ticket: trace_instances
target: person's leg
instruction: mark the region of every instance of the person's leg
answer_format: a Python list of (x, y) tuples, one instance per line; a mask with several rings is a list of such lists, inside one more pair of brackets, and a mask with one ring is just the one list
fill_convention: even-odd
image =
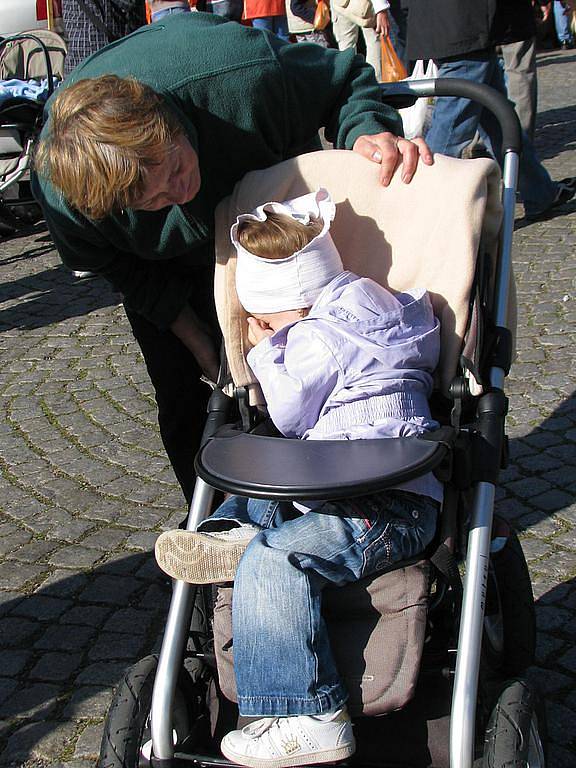
[(554, 0), (553, 7), (556, 33), (561, 46), (570, 46), (572, 43), (572, 37), (570, 29), (569, 17), (561, 0)]
[(251, 20), (253, 27), (257, 29), (266, 31), (274, 33), (274, 26), (273, 17), (265, 17), (255, 18)]
[(287, 16), (273, 16), (273, 30), (275, 35), (286, 42), (290, 42), (290, 33), (288, 27)]
[(333, 33), (339, 50), (343, 51), (352, 48), (356, 48), (358, 38), (359, 28), (354, 22), (342, 15), (338, 14), (334, 11), (334, 6), (331, 6), (332, 10), (332, 18), (333, 22), (332, 27)]
[(247, 716), (270, 716), (315, 715), (339, 709), (346, 701), (346, 693), (335, 666), (320, 608), (322, 590), (327, 583), (342, 585), (371, 574), (394, 562), (419, 554), (432, 539), (436, 523), (436, 503), (423, 497), (397, 491), (390, 491), (352, 500), (328, 503), (318, 511), (313, 510), (296, 519), (262, 531), (248, 546), (236, 573), (233, 609), (235, 670), (240, 713)]
[[(463, 151), (473, 140), (477, 131), (482, 111), (481, 105), (468, 99), (453, 97), (440, 97), (436, 99), (430, 126), (425, 137), (429, 147), (434, 152), (460, 158)], [(443, 60), (438, 62), (438, 76), (460, 78), (479, 83), (486, 82), (489, 77), (490, 70), (496, 63), (496, 55), (492, 52), (484, 53), (480, 52), (452, 60)]]
[(506, 78), (506, 86), (509, 98), (514, 104), (523, 129), (533, 142), (537, 109), (537, 79), (535, 38), (530, 39), (502, 45), (502, 53)]
[(363, 27), (362, 31), (366, 46), (366, 60), (374, 69), (377, 81), (381, 82), (382, 78), (381, 51), (381, 46), (380, 39), (375, 30), (371, 28)]
[[(549, 209), (554, 205), (559, 189), (557, 183), (553, 181), (545, 168), (536, 155), (533, 144), (524, 132), (519, 166), (518, 185), (519, 196), (523, 204), (527, 217), (535, 216)], [(500, 126), (492, 113), (488, 110), (482, 110), (481, 125), (490, 139), (493, 150), (498, 161), (502, 163), (501, 156), (502, 138)], [(501, 93), (507, 95), (503, 69), (499, 66), (494, 66), (486, 83)]]
[(188, 504), (191, 500), (195, 484), (194, 459), (198, 450), (206, 416), (206, 408), (211, 389), (200, 380), (201, 371), (193, 355), (170, 330), (161, 330), (141, 316), (126, 308), (126, 313), (136, 340), (140, 346), (155, 393), (161, 437), (169, 459)]
[(219, 583), (233, 581), (239, 563), (250, 541), (262, 530), (282, 523), (299, 515), (291, 504), (278, 501), (255, 499), (238, 496), (229, 496), (210, 517), (200, 523), (196, 531), (174, 530), (160, 534), (155, 544), (155, 554), (158, 565), (166, 573), (173, 578), (196, 584)]

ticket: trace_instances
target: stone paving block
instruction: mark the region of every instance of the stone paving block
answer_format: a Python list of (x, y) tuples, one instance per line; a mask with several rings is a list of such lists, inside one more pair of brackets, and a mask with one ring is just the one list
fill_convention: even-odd
[(13, 650), (4, 650), (0, 651), (0, 675), (3, 677), (15, 677), (20, 674), (27, 664), (31, 657), (31, 653), (27, 650), (15, 649)]
[(30, 675), (32, 679), (53, 682), (68, 680), (75, 672), (78, 668), (82, 660), (82, 654), (69, 652), (63, 653), (53, 652), (49, 652), (41, 655), (37, 663), (31, 671)]
[(118, 575), (135, 574), (143, 562), (147, 560), (149, 556), (145, 554), (122, 551), (110, 555), (99, 565), (99, 574), (106, 575)]
[(537, 628), (540, 630), (552, 632), (556, 630), (561, 630), (568, 622), (572, 617), (571, 611), (556, 606), (538, 606), (536, 613)]
[(40, 633), (41, 629), (37, 622), (22, 618), (12, 617), (2, 617), (0, 620), (0, 647), (13, 647), (18, 646), (35, 638)]
[[(536, 560), (540, 561), (544, 557), (548, 558), (553, 550), (553, 547), (549, 544), (533, 537), (532, 536), (522, 537), (521, 542), (522, 547), (526, 560), (529, 562)], [(521, 524), (522, 519), (520, 521)]]
[(87, 653), (90, 661), (103, 661), (126, 660), (129, 662), (135, 662), (140, 656), (144, 654), (145, 645), (145, 641), (142, 635), (136, 634), (131, 635), (114, 632), (101, 632)]
[(21, 760), (32, 758), (42, 758), (50, 760), (58, 759), (75, 734), (77, 728), (74, 723), (66, 723), (55, 721), (48, 721), (43, 723), (33, 723), (21, 726), (10, 738), (6, 748), (0, 757), (0, 761)]
[(96, 633), (96, 628), (89, 626), (75, 626), (71, 632), (70, 625), (57, 624), (48, 627), (37, 640), (34, 645), (34, 649), (45, 650), (76, 651), (86, 650), (89, 647)]
[(60, 687), (45, 683), (37, 683), (18, 688), (0, 707), (0, 718), (23, 718), (35, 720), (43, 720), (53, 712), (58, 702), (58, 698), (61, 692)]
[(530, 477), (508, 483), (507, 489), (516, 495), (526, 499), (530, 499), (550, 489), (550, 484), (537, 477)]
[(19, 550), (24, 545), (30, 541), (32, 537), (30, 533), (24, 531), (16, 530), (11, 533), (0, 538), (0, 556), (13, 553)]
[(63, 599), (37, 594), (29, 596), (15, 607), (12, 614), (22, 616), (40, 621), (53, 621), (68, 609), (72, 605), (72, 601), (68, 599)]
[(71, 545), (60, 549), (49, 558), (50, 563), (57, 566), (75, 568), (81, 567), (90, 568), (103, 556), (101, 551), (92, 549), (88, 549), (79, 545)]
[(108, 576), (97, 576), (80, 595), (80, 599), (90, 602), (100, 602), (115, 605), (123, 605), (128, 603), (134, 592), (142, 587), (141, 582), (131, 577), (122, 576), (118, 577)]
[(112, 551), (120, 547), (128, 535), (127, 531), (123, 531), (118, 529), (104, 529), (88, 535), (81, 541), (84, 547), (107, 551)]
[(12, 611), (13, 609), (24, 597), (22, 593), (15, 590), (0, 590), (0, 616), (1, 616)]
[(76, 678), (75, 685), (97, 686), (101, 685), (110, 686), (115, 686), (122, 678), (130, 664), (125, 662), (113, 661), (102, 661), (95, 663), (86, 665)]
[(152, 623), (153, 619), (149, 612), (133, 608), (125, 608), (113, 612), (102, 628), (109, 633), (123, 633), (131, 635), (146, 635)]
[(49, 594), (60, 598), (72, 596), (76, 594), (85, 587), (88, 577), (86, 572), (61, 569), (57, 569), (52, 571), (48, 577), (42, 582), (38, 588), (44, 594)]
[(548, 726), (549, 735), (552, 740), (562, 746), (574, 746), (576, 739), (576, 713), (559, 703), (554, 701), (547, 704)]
[(112, 611), (111, 606), (78, 605), (61, 616), (60, 623), (66, 625), (75, 625), (95, 627), (97, 628), (103, 625), (105, 621)]
[(159, 533), (155, 532), (140, 532), (138, 533), (134, 533), (129, 536), (126, 541), (126, 547), (129, 549), (142, 550), (140, 551), (152, 552)]
[(41, 540), (34, 540), (22, 546), (9, 554), (11, 559), (25, 563), (33, 563), (42, 561), (59, 546), (57, 543), (49, 542)]
[(102, 724), (97, 725), (88, 725), (82, 732), (77, 742), (73, 757), (82, 759), (91, 758), (97, 758), (99, 754), (102, 737)]
[(10, 696), (18, 685), (16, 680), (4, 677), (0, 677), (0, 705)]
[(63, 711), (63, 717), (74, 720), (104, 718), (112, 701), (113, 689), (109, 687), (81, 686), (75, 688), (71, 698)]
[(7, 561), (0, 564), (0, 583), (4, 589), (21, 589), (39, 579), (42, 574), (46, 572), (46, 565), (35, 565), (27, 564), (25, 568), (16, 568), (13, 563)]

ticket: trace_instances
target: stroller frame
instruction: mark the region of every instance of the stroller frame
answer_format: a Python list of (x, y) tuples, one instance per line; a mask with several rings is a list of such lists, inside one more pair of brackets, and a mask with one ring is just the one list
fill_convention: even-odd
[[(511, 253), (516, 189), (521, 141), (520, 125), (513, 108), (506, 98), (489, 87), (454, 79), (439, 79), (383, 85), (384, 97), (391, 103), (403, 106), (414, 101), (414, 97), (456, 96), (473, 99), (493, 112), (499, 121), (503, 136), (503, 219), (500, 231), (500, 255), (496, 277), (494, 319), (504, 350), (498, 351), (489, 368), (489, 391), (480, 398), (480, 434), (487, 449), (482, 453), (489, 465), (483, 467), (483, 480), (476, 482), (468, 538), (466, 568), (450, 721), (450, 768), (471, 768), (473, 763), (475, 720), (485, 601), (487, 588), (496, 481), (504, 448), (504, 423), (507, 407), (503, 386), (510, 365), (511, 349), (507, 339), (506, 318), (511, 270)], [(173, 764), (175, 753), (172, 735), (171, 712), (175, 697), (178, 670), (184, 651), (196, 593), (195, 585), (175, 581), (153, 690), (151, 711), (152, 765), (166, 767)], [(200, 477), (196, 483), (186, 529), (193, 532), (205, 517), (213, 501), (215, 489)], [(216, 389), (208, 407), (209, 413), (203, 437), (203, 445), (226, 421), (226, 396)], [(197, 756), (190, 757), (196, 765), (230, 766), (226, 759)], [(436, 464), (444, 457), (445, 446), (439, 446)]]
[[(22, 149), (15, 167), (0, 178), (0, 214), (3, 208), (10, 217), (6, 223), (16, 229), (21, 225), (17, 218), (13, 216), (11, 208), (20, 207), (37, 206), (36, 202), (33, 197), (12, 199), (3, 199), (4, 191), (24, 178), (29, 171), (34, 144), (41, 130), (44, 105), (27, 99), (15, 98), (9, 100), (7, 105), (0, 106), (0, 130), (14, 131), (18, 133), (21, 139)], [(26, 32), (0, 39), (0, 52), (11, 43), (18, 41), (31, 40), (38, 45), (44, 57), (48, 87), (47, 99), (51, 97), (54, 91), (54, 74), (48, 47), (42, 39), (33, 33)], [(14, 112), (15, 118), (6, 120), (3, 115), (4, 109)], [(23, 120), (22, 113), (34, 112), (33, 121)]]

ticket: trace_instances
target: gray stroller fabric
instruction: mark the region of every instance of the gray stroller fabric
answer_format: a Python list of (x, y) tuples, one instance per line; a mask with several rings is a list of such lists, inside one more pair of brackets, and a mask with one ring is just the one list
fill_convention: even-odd
[[(337, 667), (349, 693), (348, 708), (352, 716), (383, 714), (404, 706), (413, 696), (419, 672), (425, 633), (429, 583), (429, 563), (425, 560), (340, 588), (326, 588), (323, 594), (323, 610)], [(232, 588), (220, 587), (214, 608), (214, 641), (220, 687), (224, 695), (231, 701), (237, 701), (233, 662), (232, 621)]]

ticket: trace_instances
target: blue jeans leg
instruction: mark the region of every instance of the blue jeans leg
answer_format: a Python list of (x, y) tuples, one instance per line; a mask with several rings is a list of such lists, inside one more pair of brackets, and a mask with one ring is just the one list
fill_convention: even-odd
[(267, 16), (269, 17), (264, 17), (252, 19), (252, 25), (254, 28), (268, 31), (274, 34), (278, 37), (288, 42), (290, 38), (286, 16)]
[(397, 491), (389, 491), (350, 501), (328, 503), (295, 519), (264, 530), (252, 540), (242, 558), (236, 575), (233, 604), (234, 658), (240, 713), (247, 716), (281, 716), (322, 713), (337, 708), (345, 702), (347, 695), (334, 663), (321, 610), (322, 589), (328, 584), (341, 586), (369, 575), (392, 563), (419, 554), (432, 539), (436, 523), (436, 503), (423, 497)]
[(213, 514), (199, 525), (199, 530), (210, 530), (212, 521), (234, 521), (239, 523), (256, 525), (263, 528), (267, 528), (273, 525), (279, 525), (287, 519), (294, 517), (294, 508), (290, 503), (237, 496), (230, 496), (217, 508)]
[[(452, 97), (442, 97), (437, 99), (430, 128), (426, 136), (426, 140), (432, 151), (459, 158), (464, 148), (473, 140), (477, 130), (481, 129), (486, 133), (493, 151), (499, 162), (502, 142), (499, 124), (492, 114), (480, 105), (467, 99)], [(519, 166), (518, 190), (527, 214), (539, 213), (549, 207), (555, 198), (557, 186), (537, 157), (533, 145), (524, 133), (523, 138), (523, 148)], [(439, 77), (457, 77), (489, 85), (502, 93), (506, 94), (504, 75), (494, 52), (469, 55), (457, 60), (439, 62)]]
[(570, 27), (569, 17), (566, 13), (563, 3), (558, 0), (554, 0), (553, 7), (554, 12), (555, 28), (558, 39), (560, 43), (568, 43), (572, 42), (572, 37)]

